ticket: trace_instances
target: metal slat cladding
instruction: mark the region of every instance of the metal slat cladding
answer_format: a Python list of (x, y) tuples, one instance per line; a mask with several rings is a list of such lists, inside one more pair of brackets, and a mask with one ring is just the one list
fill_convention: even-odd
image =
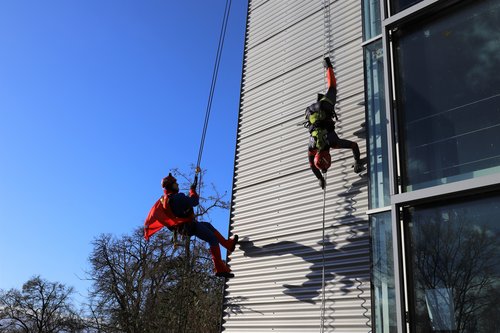
[[(236, 151), (230, 226), (233, 233), (239, 234), (241, 242), (236, 251), (231, 254), (230, 263), (236, 277), (227, 281), (224, 303), (223, 332), (318, 332), (320, 328), (322, 272), (322, 192), (315, 177), (309, 169), (307, 158), (308, 131), (297, 124), (303, 120), (305, 108), (315, 100), (316, 93), (325, 91), (322, 61), (324, 25), (322, 1), (282, 0), (249, 0), (249, 6)], [(370, 264), (368, 223), (366, 213), (368, 206), (367, 179), (352, 172), (353, 157), (349, 150), (332, 150), (332, 165), (328, 174), (325, 223), (325, 246), (326, 300), (325, 329), (329, 332), (369, 332), (370, 328), (366, 313), (370, 306)], [(337, 133), (343, 138), (357, 142), (364, 157), (366, 146), (363, 136), (364, 108), (358, 104), (364, 99), (361, 9), (358, 0), (330, 2), (332, 48), (331, 53), (338, 84), (338, 114)]]

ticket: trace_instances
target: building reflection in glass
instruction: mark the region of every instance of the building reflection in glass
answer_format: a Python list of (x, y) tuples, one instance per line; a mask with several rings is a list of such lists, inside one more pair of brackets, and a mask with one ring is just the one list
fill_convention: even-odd
[(500, 226), (500, 196), (491, 196), (486, 198), (457, 202), (440, 206), (413, 207), (405, 209), (405, 217), (407, 232), (410, 238), (408, 271), (410, 288), (409, 297), (412, 332), (452, 332), (483, 333), (500, 332), (500, 308), (497, 303), (500, 298), (499, 232)]

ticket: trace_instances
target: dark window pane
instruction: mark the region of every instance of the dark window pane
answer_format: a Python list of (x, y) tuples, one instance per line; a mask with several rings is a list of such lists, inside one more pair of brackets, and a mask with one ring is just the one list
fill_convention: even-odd
[(377, 208), (390, 205), (389, 179), (387, 139), (387, 124), (385, 112), (385, 102), (383, 54), (382, 41), (380, 40), (365, 47), (366, 96), (367, 109), (368, 115), (367, 119), (368, 139), (369, 175), (370, 208)]
[(442, 16), (406, 29), (401, 29), (396, 35), (397, 96), (399, 124), (402, 136), (400, 144), (403, 170), (403, 184), (406, 191), (475, 177), (500, 172), (500, 74), (500, 4), (498, 0), (472, 2), (468, 7), (464, 5), (453, 12), (448, 11)]
[(397, 332), (394, 277), (394, 268), (392, 244), (392, 234), (391, 211), (370, 216), (372, 255), (372, 272), (374, 327), (376, 332), (387, 332), (385, 333)]
[(423, 0), (391, 0), (391, 13), (394, 14), (395, 14), (413, 5), (422, 1)]
[(410, 279), (411, 283), (410, 298), (411, 320), (412, 332), (422, 333), (433, 332), (489, 333), (499, 331), (500, 323), (500, 314), (498, 303), (500, 296), (500, 244), (499, 239), (500, 225), (497, 220), (500, 215), (500, 196), (489, 197), (466, 202), (458, 202), (438, 207), (415, 207), (407, 210), (407, 229), (411, 238), (410, 255)]
[(381, 26), (380, 5), (379, 0), (362, 0), (363, 8), (363, 39), (366, 40), (373, 38), (381, 34)]

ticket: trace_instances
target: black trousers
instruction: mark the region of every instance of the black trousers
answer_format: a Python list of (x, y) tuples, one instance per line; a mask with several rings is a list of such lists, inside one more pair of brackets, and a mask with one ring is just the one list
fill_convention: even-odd
[[(355, 160), (360, 160), (360, 152), (359, 147), (356, 142), (344, 139), (339, 138), (335, 131), (330, 131), (327, 135), (328, 146), (329, 145), (328, 149), (351, 149), (353, 153)], [(316, 150), (316, 144), (315, 140), (311, 135), (309, 143), (309, 151), (313, 151)], [(311, 158), (314, 159), (314, 154)]]

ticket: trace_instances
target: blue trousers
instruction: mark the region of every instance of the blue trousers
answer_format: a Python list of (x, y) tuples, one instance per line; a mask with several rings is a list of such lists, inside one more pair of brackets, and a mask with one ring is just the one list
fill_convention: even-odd
[(206, 222), (197, 222), (193, 221), (195, 222), (185, 224), (184, 230), (180, 233), (186, 233), (190, 236), (195, 236), (200, 239), (207, 242), (211, 246), (215, 246), (219, 244), (219, 243), (214, 233), (216, 230), (210, 223)]

